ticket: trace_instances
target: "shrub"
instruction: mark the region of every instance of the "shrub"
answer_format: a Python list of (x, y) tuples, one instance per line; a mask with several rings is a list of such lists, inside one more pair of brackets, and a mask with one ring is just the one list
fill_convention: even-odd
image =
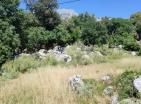
[(49, 54), (48, 58), (44, 59), (38, 59), (37, 60), (36, 55), (26, 56), (27, 55), (23, 55), (13, 60), (9, 61), (4, 64), (3, 63), (1, 70), (2, 68), (2, 75), (5, 77), (9, 79), (15, 78), (21, 73), (30, 72), (35, 70), (39, 67), (46, 66), (46, 65), (50, 65), (54, 66), (62, 63), (60, 61), (59, 63), (56, 59), (55, 61), (55, 58), (50, 55)]
[(139, 94), (135, 88), (134, 89), (133, 83), (134, 79), (140, 75), (141, 75), (141, 72), (133, 71), (127, 71), (125, 72), (119, 76), (115, 79), (115, 83), (117, 91), (120, 97), (120, 100), (125, 99), (131, 97), (135, 97), (136, 98), (140, 97)]
[(138, 43), (134, 42), (128, 42), (124, 44), (124, 49), (130, 51), (139, 51), (140, 49), (140, 45)]

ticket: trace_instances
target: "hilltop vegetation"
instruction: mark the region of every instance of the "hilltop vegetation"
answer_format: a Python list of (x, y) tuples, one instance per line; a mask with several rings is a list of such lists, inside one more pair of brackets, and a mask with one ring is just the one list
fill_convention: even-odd
[(41, 0), (31, 3), (30, 5), (28, 4), (29, 11), (28, 12), (24, 12), (24, 11), (18, 8), (19, 2), (21, 1), (17, 0), (2, 0), (0, 3), (1, 8), (0, 9), (1, 14), (0, 15), (0, 33), (1, 37), (0, 42), (0, 65), (2, 65), (6, 61), (12, 58), (17, 54), (19, 54), (26, 51), (27, 53), (31, 53), (36, 51), (42, 48), (48, 49), (56, 45), (67, 46), (65, 45), (76, 43), (74, 42), (80, 41), (86, 45), (97, 45), (108, 44), (110, 48), (119, 45), (123, 45), (125, 50), (133, 51), (137, 51), (141, 52), (140, 45), (136, 42), (141, 39), (140, 33), (141, 34), (140, 30), (141, 20), (141, 13), (139, 12), (132, 15), (130, 19), (114, 18), (102, 17), (101, 21), (97, 21), (96, 17), (93, 15), (88, 14), (90, 13), (84, 13), (72, 18), (68, 20), (61, 20), (56, 10), (58, 7), (56, 0), (50, 0), (49, 2), (45, 0)]

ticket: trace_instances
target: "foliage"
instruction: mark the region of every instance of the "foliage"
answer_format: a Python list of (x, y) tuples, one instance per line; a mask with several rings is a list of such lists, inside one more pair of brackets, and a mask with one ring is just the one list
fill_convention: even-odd
[(137, 39), (140, 40), (141, 40), (141, 12), (137, 12), (137, 13), (132, 14), (130, 18), (131, 21), (136, 28), (137, 33), (138, 35)]
[(21, 10), (18, 10), (15, 15), (11, 20), (11, 24), (16, 27), (15, 30), (17, 34), (18, 32), (20, 39), (21, 43), (20, 50), (22, 51), (26, 48), (27, 40), (28, 42), (27, 37), (26, 30), (31, 27), (34, 27), (39, 26), (39, 23), (37, 19), (33, 14), (29, 12), (30, 13), (25, 13)]
[(76, 29), (78, 28), (72, 30), (71, 33), (68, 29), (67, 31), (67, 26), (65, 27), (64, 25), (60, 25), (56, 27), (51, 33), (49, 37), (49, 41), (51, 41), (48, 43), (52, 43), (57, 44), (61, 46), (65, 46), (69, 44), (71, 44), (75, 42), (79, 39), (79, 32), (78, 34), (79, 30), (80, 29)]
[(59, 14), (54, 10), (57, 8), (58, 4), (57, 5), (57, 0), (39, 0), (33, 4), (30, 9), (33, 13), (34, 11), (35, 16), (37, 17), (39, 21), (41, 26), (45, 27), (47, 30), (51, 30), (55, 28), (60, 22), (60, 19)]
[(120, 100), (125, 99), (131, 97), (132, 98), (133, 97), (137, 98), (140, 97), (138, 91), (134, 88), (133, 83), (134, 79), (138, 77), (140, 74), (141, 76), (141, 72), (133, 71), (127, 71), (125, 72), (116, 78), (115, 82), (116, 88), (118, 92), (118, 93), (120, 96)]
[(7, 19), (8, 20), (16, 14), (14, 13), (16, 13), (19, 2), (19, 0), (1, 0), (0, 3), (0, 19)]
[(105, 44), (107, 41), (106, 42), (107, 38), (107, 34), (106, 27), (99, 22), (96, 22), (96, 18), (94, 16), (87, 13), (83, 14), (80, 14), (78, 17), (74, 19), (74, 23), (76, 26), (80, 26), (82, 33), (81, 32), (81, 37), (80, 37), (83, 43), (86, 45), (102, 44)]
[(140, 45), (138, 43), (134, 42), (131, 41), (130, 43), (130, 41), (128, 42), (124, 45), (124, 49), (128, 50), (129, 51), (139, 51), (140, 49)]
[(135, 43), (135, 31), (134, 26), (133, 26), (131, 21), (127, 19), (115, 18), (114, 18), (110, 20), (107, 20), (106, 24), (108, 31), (109, 36), (109, 40), (107, 41), (109, 41), (109, 45), (111, 46), (122, 45), (120, 44), (124, 45), (128, 44), (130, 42)]
[(32, 27), (28, 28), (26, 31), (25, 29), (25, 33), (27, 36), (27, 47), (28, 51), (33, 52), (36, 50), (40, 50), (39, 49), (47, 47), (48, 43), (48, 38), (50, 34), (50, 32), (45, 30), (43, 27)]
[(8, 22), (0, 20), (0, 38), (1, 36), (0, 41), (0, 65), (6, 61), (7, 59), (11, 58), (15, 50), (18, 49), (19, 45), (20, 45), (19, 36), (19, 35), (15, 33), (15, 29), (14, 26), (10, 25)]
[(1, 67), (3, 73), (3, 77), (11, 79), (9, 78), (15, 78), (21, 73), (30, 72), (37, 69), (39, 67), (45, 66), (48, 65), (53, 65), (51, 66), (55, 65), (54, 66), (58, 64), (60, 62), (58, 62), (52, 57), (51, 56), (45, 59), (38, 59), (37, 60), (36, 55), (29, 55), (29, 56), (22, 54), (24, 55), (22, 55), (17, 58), (13, 60), (9, 61), (2, 65), (2, 69)]

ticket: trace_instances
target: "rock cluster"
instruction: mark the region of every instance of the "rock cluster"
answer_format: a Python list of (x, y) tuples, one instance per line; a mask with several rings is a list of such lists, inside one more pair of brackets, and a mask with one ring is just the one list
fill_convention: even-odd
[(68, 62), (72, 61), (72, 57), (71, 56), (64, 53), (63, 50), (65, 50), (61, 47), (59, 46), (55, 46), (57, 47), (53, 47), (55, 48), (51, 50), (46, 51), (48, 50), (42, 49), (37, 52), (38, 57), (41, 59), (46, 59), (49, 55), (53, 55), (53, 56), (57, 61), (61, 61)]
[(68, 81), (69, 83), (70, 88), (74, 91), (78, 92), (82, 89), (80, 88), (83, 88), (84, 84), (83, 79), (82, 81), (81, 75), (75, 75), (71, 77), (70, 77)]
[(141, 93), (141, 77), (137, 78), (133, 81), (133, 84), (137, 91)]
[(113, 86), (109, 86), (105, 88), (103, 92), (105, 95), (111, 96), (113, 94), (114, 90)]

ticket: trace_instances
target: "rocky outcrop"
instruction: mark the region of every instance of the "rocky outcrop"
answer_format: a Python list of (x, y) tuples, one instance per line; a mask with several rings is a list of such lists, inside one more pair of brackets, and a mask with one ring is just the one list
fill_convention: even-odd
[(68, 81), (69, 83), (70, 88), (74, 91), (79, 92), (82, 88), (84, 85), (84, 83), (81, 77), (81, 75), (75, 75), (71, 77), (70, 77)]
[(38, 58), (43, 59), (45, 59), (48, 58), (51, 54), (53, 58), (54, 57), (57, 61), (61, 61), (68, 62), (72, 61), (72, 57), (69, 55), (64, 53), (64, 48), (59, 46), (54, 47), (53, 49), (49, 50), (48, 51), (44, 49), (40, 49), (36, 54), (37, 54)]
[(137, 91), (141, 93), (141, 77), (137, 78), (133, 81), (133, 84)]

